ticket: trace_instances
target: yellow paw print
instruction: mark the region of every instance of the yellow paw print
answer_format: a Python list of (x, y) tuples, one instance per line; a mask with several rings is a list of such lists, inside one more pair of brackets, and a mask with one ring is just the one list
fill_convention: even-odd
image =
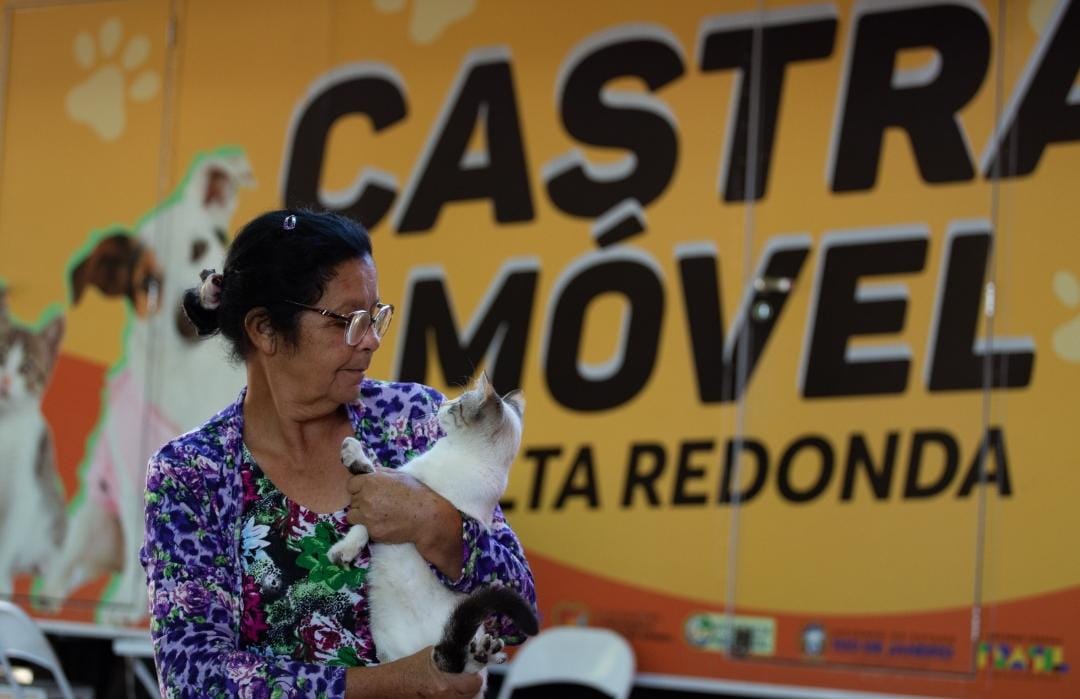
[[(1080, 362), (1080, 314), (1055, 330), (1052, 337), (1052, 344), (1054, 352), (1064, 360), (1072, 362)], [(1075, 309), (1080, 305), (1080, 280), (1071, 272), (1062, 270), (1055, 274), (1053, 280), (1053, 286), (1056, 297), (1068, 308)]]
[[(475, 9), (476, 0), (412, 0), (412, 13), (410, 19), (410, 35), (414, 42), (422, 44), (430, 43), (439, 37), (449, 25), (467, 16)], [(376, 9), (384, 13), (393, 13), (403, 11), (407, 0), (373, 0)]]
[(123, 33), (119, 18), (110, 18), (103, 23), (96, 38), (86, 31), (79, 32), (74, 41), (74, 55), (79, 67), (91, 72), (87, 78), (67, 93), (65, 105), (68, 116), (75, 122), (87, 125), (106, 141), (116, 140), (123, 133), (126, 123), (126, 103), (128, 99), (137, 102), (144, 102), (154, 97), (160, 89), (160, 77), (154, 70), (145, 69), (133, 76), (149, 58), (150, 42), (145, 35), (135, 35), (121, 48)]

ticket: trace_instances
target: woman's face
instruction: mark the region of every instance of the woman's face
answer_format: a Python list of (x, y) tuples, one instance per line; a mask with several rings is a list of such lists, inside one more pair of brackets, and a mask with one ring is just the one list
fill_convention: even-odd
[[(294, 350), (285, 353), (280, 369), (287, 373), (300, 401), (306, 403), (318, 403), (326, 401), (335, 406), (359, 399), (359, 386), (380, 343), (375, 331), (370, 328), (355, 348), (345, 343), (345, 328), (342, 322), (305, 309), (298, 317), (298, 340)], [(310, 306), (325, 309), (344, 316), (361, 309), (373, 312), (380, 301), (375, 267), (371, 256), (342, 262), (338, 265), (322, 296)]]

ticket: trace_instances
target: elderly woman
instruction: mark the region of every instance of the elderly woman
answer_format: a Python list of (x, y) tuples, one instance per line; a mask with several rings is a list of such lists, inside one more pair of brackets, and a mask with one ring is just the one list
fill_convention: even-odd
[[(441, 435), (435, 413), (443, 397), (433, 389), (417, 384), (381, 382), (366, 378), (366, 372), (391, 319), (394, 308), (381, 302), (369, 236), (359, 225), (338, 215), (301, 211), (275, 211), (248, 222), (232, 243), (221, 275), (210, 276), (185, 298), (185, 308), (201, 334), (221, 333), (246, 367), (247, 385), (236, 400), (199, 428), (164, 445), (149, 463), (146, 496), (146, 533), (141, 559), (148, 576), (155, 657), (163, 696), (449, 697), (475, 695), (482, 683), (477, 675), (441, 673), (432, 663), (430, 648), (394, 662), (377, 665), (365, 592), (368, 548), (348, 566), (329, 561), (327, 551), (355, 522), (366, 525), (374, 542), (412, 542), (447, 588), (464, 593), (490, 583), (510, 586), (535, 605), (533, 579), (519, 542), (498, 510), (490, 530), (455, 509), (449, 502), (395, 468), (428, 449)], [(361, 439), (386, 469), (353, 478), (340, 462), (339, 448), (347, 435)], [(512, 642), (521, 638), (506, 620), (498, 632)], [(201, 377), (191, 376), (193, 392)]]

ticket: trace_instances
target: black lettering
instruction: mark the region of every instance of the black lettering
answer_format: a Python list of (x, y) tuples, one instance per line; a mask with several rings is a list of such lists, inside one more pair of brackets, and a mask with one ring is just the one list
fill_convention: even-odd
[(580, 142), (594, 146), (626, 149), (630, 152), (619, 165), (598, 167), (591, 166), (579, 152), (572, 151), (544, 167), (544, 177), (550, 199), (560, 210), (575, 216), (594, 218), (603, 214), (625, 200), (636, 200), (642, 208), (661, 195), (673, 176), (678, 154), (678, 130), (665, 104), (641, 94), (605, 89), (607, 82), (626, 76), (640, 78), (653, 93), (680, 77), (684, 70), (679, 48), (664, 35), (650, 36), (632, 29), (618, 33), (606, 32), (602, 37), (587, 40), (561, 70), (565, 78), (558, 93), (560, 114), (567, 132)]
[[(815, 436), (809, 436), (798, 439), (787, 448), (781, 457), (778, 466), (778, 487), (782, 496), (791, 502), (798, 503), (804, 503), (812, 500), (819, 496), (828, 485), (834, 466), (834, 454), (830, 444), (823, 438)], [(802, 491), (796, 490), (791, 481), (791, 471), (797, 454), (804, 449), (812, 449), (818, 451), (820, 455), (820, 472), (816, 481), (807, 489)]]
[(883, 500), (888, 498), (891, 485), (899, 436), (898, 432), (889, 432), (886, 439), (885, 451), (878, 468), (873, 461), (863, 434), (853, 434), (851, 438), (840, 500), (849, 501), (853, 500), (857, 470), (861, 467), (866, 472), (867, 479), (876, 499)]
[[(448, 101), (451, 106), (433, 128), (439, 131), (424, 153), (397, 217), (396, 229), (402, 233), (427, 231), (433, 227), (443, 206), (447, 202), (490, 198), (494, 206), (495, 220), (504, 224), (531, 220), (534, 216), (530, 185), (509, 57), (492, 57), (488, 51), (470, 56)], [(478, 124), (484, 128), (487, 148), (481, 153), (468, 153), (467, 149), (472, 135)]]
[[(963, 181), (974, 178), (974, 169), (956, 113), (972, 99), (984, 80), (990, 57), (990, 32), (984, 16), (966, 5), (951, 3), (869, 11), (858, 16), (852, 29), (856, 36), (848, 60), (847, 91), (842, 97), (843, 106), (831, 157), (830, 178), (833, 191), (852, 191), (872, 189), (876, 182), (884, 131), (891, 126), (903, 129), (909, 136), (922, 179), (931, 183)], [(931, 48), (937, 56), (928, 68), (910, 73), (896, 71), (897, 53), (914, 48)]]
[[(919, 499), (928, 498), (943, 492), (954, 478), (958, 468), (959, 452), (956, 440), (949, 433), (934, 431), (918, 431), (913, 434), (904, 493), (904, 499)], [(928, 484), (920, 484), (920, 473), (924, 460), (925, 446), (935, 444), (941, 447), (945, 456), (944, 468), (937, 480)]]
[(534, 459), (536, 465), (530, 493), (529, 510), (536, 510), (540, 508), (542, 500), (544, 482), (547, 470), (548, 460), (561, 456), (562, 452), (562, 447), (552, 446), (554, 447), (537, 447), (524, 449), (524, 459)]
[[(666, 460), (666, 453), (663, 445), (656, 443), (636, 443), (631, 445), (628, 470), (621, 503), (624, 509), (633, 505), (633, 494), (636, 489), (643, 491), (650, 506), (655, 507), (659, 506), (660, 500), (656, 487), (656, 482), (663, 472)], [(646, 457), (651, 458), (651, 467), (647, 470), (641, 466), (646, 463)]]
[[(707, 21), (702, 33), (701, 68), (703, 72), (730, 69), (740, 69), (737, 97), (737, 114), (725, 150), (729, 155), (721, 173), (721, 193), (724, 200), (730, 202), (761, 199), (766, 193), (774, 139), (785, 75), (789, 63), (828, 57), (832, 53), (837, 23), (834, 9), (800, 8), (799, 12), (783, 12), (765, 13), (761, 26), (731, 25), (726, 16)], [(748, 173), (748, 161), (756, 164), (752, 181)]]
[(1043, 39), (1033, 52), (1034, 57), (1021, 78), (1002, 120), (1005, 126), (989, 148), (982, 167), (986, 177), (1012, 177), (1032, 174), (1047, 146), (1053, 143), (1080, 140), (1080, 103), (1071, 98), (1080, 65), (1080, 2), (1067, 0), (1060, 3), (1044, 30)]
[[(688, 252), (679, 254), (679, 268), (700, 400), (705, 403), (734, 401), (742, 396), (786, 303), (808, 253), (810, 242), (805, 236), (771, 238), (764, 251), (755, 277), (747, 285), (733, 330), (734, 340), (725, 345), (725, 329), (717, 258), (713, 251), (700, 252), (687, 247)], [(753, 313), (762, 303), (770, 312), (766, 315)], [(785, 282), (765, 284), (765, 280), (783, 280)], [(741, 363), (743, 370), (735, 372)]]
[(702, 479), (706, 473), (705, 467), (693, 466), (690, 462), (694, 452), (711, 451), (714, 447), (714, 441), (690, 441), (681, 444), (679, 459), (675, 480), (672, 499), (672, 505), (683, 505), (704, 504), (707, 500), (707, 496), (703, 493), (687, 493), (687, 484), (691, 481)]
[[(651, 260), (639, 254), (632, 255), (625, 249), (614, 249), (600, 254), (597, 262), (572, 275), (558, 293), (551, 319), (545, 370), (548, 385), (552, 395), (561, 405), (574, 410), (585, 411), (605, 410), (622, 404), (634, 397), (647, 383), (654, 368), (664, 312), (664, 288)], [(580, 364), (578, 360), (584, 320), (590, 303), (607, 292), (624, 296), (627, 304), (623, 336), (615, 358), (604, 370), (594, 370)]]
[(906, 291), (890, 287), (865, 290), (859, 288), (859, 278), (863, 276), (917, 272), (924, 266), (928, 239), (924, 232), (897, 232), (868, 238), (866, 232), (827, 235), (820, 252), (823, 261), (819, 269), (817, 302), (809, 335), (810, 343), (802, 379), (802, 390), (805, 397), (824, 397), (900, 393), (906, 389), (911, 350), (907, 347), (847, 347), (853, 335), (894, 333), (903, 329), (907, 305)]
[[(1008, 467), (1008, 462), (1003, 433), (1001, 427), (991, 427), (986, 432), (978, 448), (964, 480), (958, 492), (956, 497), (964, 497), (970, 494), (975, 485), (986, 485), (992, 483), (997, 483), (1000, 495), (1010, 496), (1012, 491)], [(986, 467), (987, 456), (993, 451), (995, 468), (987, 472)]]
[(988, 342), (977, 337), (991, 237), (988, 224), (986, 228), (971, 230), (950, 230), (938, 288), (938, 295), (927, 362), (927, 385), (930, 391), (975, 390), (986, 388), (1017, 388), (1027, 386), (1031, 380), (1035, 355), (1033, 341), (1029, 338), (993, 338)]
[(434, 344), (446, 383), (464, 385), (487, 356), (493, 385), (503, 392), (520, 387), (538, 271), (530, 268), (518, 269), (518, 265), (511, 265), (501, 271), (502, 283), (494, 282), (488, 295), (475, 312), (469, 328), (459, 336), (455, 317), (442, 276), (414, 278), (405, 308), (405, 326), (395, 375), (402, 381), (427, 382), (429, 338), (434, 335)]
[(299, 116), (290, 130), (290, 142), (285, 158), (285, 182), (283, 194), (284, 206), (292, 208), (306, 207), (332, 210), (360, 221), (370, 230), (378, 225), (393, 203), (396, 193), (391, 176), (368, 169), (361, 178), (350, 202), (344, 200), (349, 197), (338, 196), (342, 201), (334, 207), (321, 192), (320, 180), (329, 132), (335, 121), (348, 114), (365, 114), (370, 118), (373, 129), (378, 132), (403, 119), (407, 112), (402, 86), (397, 84), (391, 72), (366, 69), (333, 82), (317, 92), (299, 110)]
[[(728, 440), (718, 502), (722, 504), (741, 504), (749, 502), (760, 493), (765, 483), (768, 473), (768, 453), (764, 444), (756, 440), (745, 438)], [(740, 484), (746, 480), (742, 477), (747, 462), (738, 455), (747, 451), (754, 455), (754, 478), (743, 491), (734, 490), (732, 481), (738, 475)]]
[(591, 447), (584, 445), (580, 449), (571, 467), (555, 501), (554, 510), (560, 510), (564, 507), (567, 500), (573, 497), (584, 498), (591, 509), (599, 508), (599, 496)]

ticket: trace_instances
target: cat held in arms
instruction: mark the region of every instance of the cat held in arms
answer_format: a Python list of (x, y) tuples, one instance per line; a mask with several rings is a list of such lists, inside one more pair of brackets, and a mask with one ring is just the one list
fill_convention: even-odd
[[(506, 587), (484, 587), (468, 595), (446, 589), (412, 543), (396, 544), (372, 543), (369, 574), (371, 629), (379, 662), (387, 662), (410, 655), (429, 645), (434, 647), (434, 661), (441, 670), (449, 672), (478, 672), (492, 662), (504, 662), (503, 642), (486, 634), (483, 623), (493, 612), (508, 615), (522, 633), (535, 636), (539, 627), (533, 608), (515, 591)], [(399, 468), (445, 498), (460, 511), (491, 527), (494, 510), (507, 485), (509, 470), (520, 446), (524, 398), (519, 390), (500, 397), (483, 373), (468, 391), (440, 406), (437, 418), (445, 434), (430, 450)], [(353, 560), (370, 539), (366, 527), (357, 524), (327, 552), (332, 562), (343, 564)], [(349, 436), (341, 446), (342, 463), (354, 474), (371, 473), (375, 467), (359, 441)]]

